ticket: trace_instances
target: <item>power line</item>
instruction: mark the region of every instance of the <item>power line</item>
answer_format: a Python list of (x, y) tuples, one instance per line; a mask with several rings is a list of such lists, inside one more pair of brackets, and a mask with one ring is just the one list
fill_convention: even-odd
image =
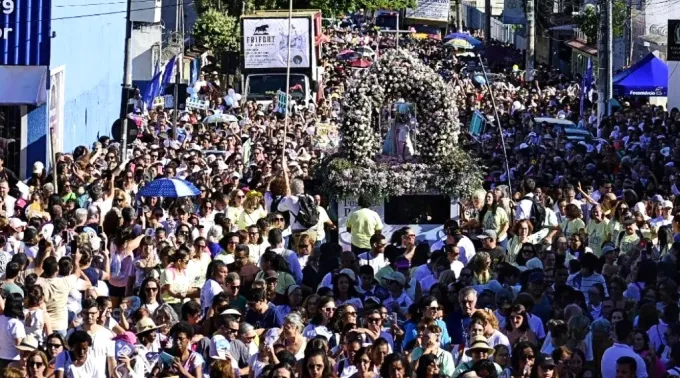
[[(109, 15), (119, 14), (128, 12), (126, 10), (117, 11), (107, 12), (88, 14), (73, 16), (67, 16), (63, 17), (51, 18), (51, 21), (73, 19), (77, 19), (89, 17), (95, 17)], [(176, 7), (176, 4), (172, 4), (170, 5), (156, 7), (142, 8), (131, 10), (131, 12), (135, 12), (147, 10), (152, 10), (160, 8)], [(21, 21), (17, 20), (16, 21), (7, 23), (10, 24), (17, 24)], [(185, 5), (192, 5), (195, 3), (193, 2), (185, 3)], [(39, 22), (43, 21), (43, 19), (38, 19), (33, 22)]]
[[(125, 4), (128, 2), (126, 1), (123, 1), (119, 2), (107, 2), (99, 3), (77, 4), (70, 4), (58, 5), (54, 5), (55, 8), (60, 8), (81, 7), (91, 6), (102, 5), (106, 5)], [(159, 0), (134, 0), (135, 3), (148, 2), (155, 2)]]

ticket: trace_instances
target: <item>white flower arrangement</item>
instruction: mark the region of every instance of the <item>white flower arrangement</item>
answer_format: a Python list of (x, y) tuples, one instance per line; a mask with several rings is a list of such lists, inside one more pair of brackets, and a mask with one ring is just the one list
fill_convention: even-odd
[[(460, 129), (456, 99), (445, 81), (435, 72), (415, 57), (402, 50), (388, 50), (368, 69), (349, 79), (343, 105), (345, 115), (340, 129), (342, 136), (338, 154), (330, 157), (320, 165), (316, 175), (327, 193), (341, 197), (355, 197), (361, 194), (379, 197), (409, 194), (442, 193), (458, 197), (469, 195), (482, 185), (482, 165), (457, 146)], [(382, 155), (382, 137), (374, 122), (380, 109), (387, 103), (395, 101), (401, 97), (417, 105), (420, 136), (414, 146), (419, 155), (407, 162), (400, 162), (397, 158)]]

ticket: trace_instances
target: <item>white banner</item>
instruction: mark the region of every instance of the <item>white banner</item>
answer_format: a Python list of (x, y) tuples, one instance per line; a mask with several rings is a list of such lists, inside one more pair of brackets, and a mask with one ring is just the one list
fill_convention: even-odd
[[(243, 28), (244, 42), (243, 40), (244, 66), (247, 69), (270, 68), (285, 68), (288, 55), (287, 43), (288, 39), (288, 18), (264, 18), (262, 19), (243, 19)], [(295, 68), (309, 68), (311, 59), (311, 45), (313, 41), (310, 32), (310, 18), (293, 18), (291, 24), (291, 40), (290, 67)]]
[(526, 24), (525, 2), (521, 0), (505, 0), (503, 12), (503, 24)]
[(64, 131), (64, 100), (65, 78), (65, 65), (50, 71), (49, 113), (49, 124), (52, 134), (54, 151), (57, 152), (63, 151)]
[(412, 19), (430, 20), (440, 22), (448, 22), (449, 16), (450, 4), (450, 0), (418, 0), (418, 4), (416, 9), (406, 9), (405, 18)]

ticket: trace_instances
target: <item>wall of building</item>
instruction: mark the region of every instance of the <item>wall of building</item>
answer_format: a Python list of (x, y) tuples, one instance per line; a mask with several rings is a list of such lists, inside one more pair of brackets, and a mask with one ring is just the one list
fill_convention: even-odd
[[(62, 145), (65, 152), (71, 152), (77, 145), (91, 145), (99, 135), (110, 135), (110, 128), (115, 119), (120, 115), (121, 87), (123, 79), (126, 2), (94, 2), (90, 0), (54, 0), (52, 8), (52, 22), (51, 29), (55, 35), (52, 39), (50, 71), (64, 69), (63, 117), (63, 130), (58, 145)], [(27, 167), (31, 167), (34, 161), (39, 160), (45, 161), (47, 154), (47, 131), (49, 119), (48, 103), (35, 109), (28, 114), (27, 153)]]
[(135, 24), (132, 35), (131, 53), (132, 55), (132, 74), (133, 81), (150, 81), (153, 77), (156, 64), (160, 57), (162, 42), (162, 36), (163, 30), (161, 24)]

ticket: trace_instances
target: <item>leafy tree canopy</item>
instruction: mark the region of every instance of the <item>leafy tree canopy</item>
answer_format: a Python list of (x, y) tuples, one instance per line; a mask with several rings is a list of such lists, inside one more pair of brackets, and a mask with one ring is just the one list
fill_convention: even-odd
[[(586, 8), (581, 14), (573, 18), (576, 24), (587, 37), (589, 44), (593, 45), (597, 43), (600, 26), (600, 17), (603, 16), (595, 7), (591, 6)], [(614, 37), (620, 37), (624, 35), (625, 26), (627, 18), (627, 5), (625, 1), (621, 0), (613, 0), (612, 9), (613, 16), (612, 20)], [(604, 6), (604, 1), (600, 0), (600, 7)]]
[(238, 19), (229, 15), (225, 12), (214, 9), (208, 9), (200, 14), (194, 25), (192, 34), (199, 42), (213, 50), (213, 52), (217, 53), (229, 51), (238, 51), (240, 46), (239, 37), (239, 24)]

